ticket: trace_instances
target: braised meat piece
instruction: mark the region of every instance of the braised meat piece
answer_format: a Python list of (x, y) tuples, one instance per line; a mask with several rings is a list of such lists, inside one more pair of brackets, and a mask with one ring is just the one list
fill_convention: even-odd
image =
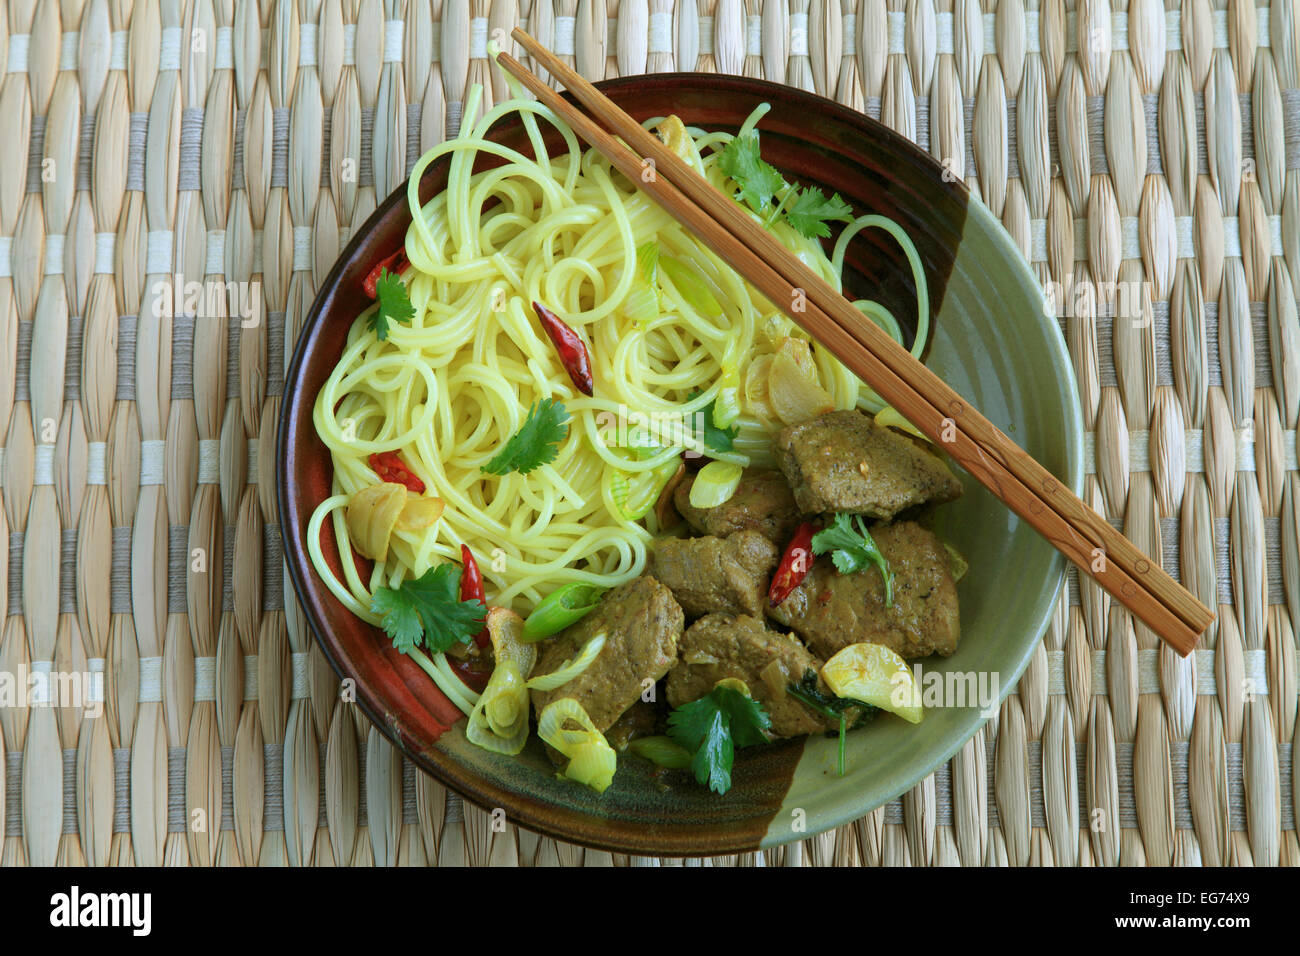
[(762, 620), (748, 615), (710, 614), (695, 622), (685, 633), (679, 647), (680, 662), (669, 672), (666, 689), (669, 704), (675, 708), (707, 695), (721, 679), (736, 678), (746, 683), (753, 698), (760, 702), (771, 717), (770, 733), (775, 737), (790, 737), (820, 732), (839, 724), (810, 710), (786, 691), (789, 685), (799, 683), (806, 671), (819, 672), (822, 664), (796, 638), (767, 628)]
[(956, 650), (959, 638), (958, 599), (947, 550), (935, 535), (912, 521), (872, 528), (872, 535), (894, 576), (892, 606), (886, 608), (884, 582), (879, 570), (873, 566), (852, 574), (839, 574), (828, 555), (817, 558), (802, 583), (777, 607), (767, 609), (770, 616), (799, 634), (815, 654), (825, 659), (849, 644), (874, 643), (886, 645), (908, 660), (933, 654), (948, 656)]
[(695, 617), (714, 612), (762, 614), (771, 573), (778, 562), (779, 554), (776, 545), (755, 531), (740, 531), (726, 538), (710, 536), (683, 539), (669, 538), (657, 541), (655, 553), (655, 576), (671, 590), (687, 616)]
[(962, 494), (962, 486), (941, 458), (905, 435), (879, 425), (857, 410), (831, 412), (782, 430), (775, 440), (776, 455), (800, 510), (805, 513), (849, 512), (889, 521), (900, 512), (920, 504), (949, 502)]
[(694, 530), (702, 534), (724, 537), (742, 530), (756, 531), (779, 547), (783, 547), (801, 518), (785, 476), (774, 470), (752, 468), (745, 470), (736, 491), (728, 501), (714, 508), (702, 509), (690, 506), (689, 495), (695, 475), (688, 475), (675, 489), (673, 498), (676, 509)]
[(572, 696), (585, 710), (597, 729), (604, 732), (639, 699), (646, 688), (664, 676), (677, 660), (677, 645), (684, 628), (683, 611), (668, 588), (652, 577), (643, 575), (605, 593), (593, 611), (543, 644), (532, 677), (551, 673), (576, 656), (591, 638), (603, 632), (607, 641), (598, 656), (581, 674), (552, 691), (531, 690), (532, 705), (539, 714), (553, 700)]

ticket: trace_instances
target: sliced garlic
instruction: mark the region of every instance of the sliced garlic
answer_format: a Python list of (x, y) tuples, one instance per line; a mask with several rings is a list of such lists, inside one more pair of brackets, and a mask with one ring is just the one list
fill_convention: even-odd
[(396, 527), (402, 531), (413, 532), (426, 530), (434, 524), (443, 513), (446, 503), (439, 497), (422, 497), (410, 496), (398, 516)]
[(404, 485), (386, 482), (364, 488), (353, 494), (346, 511), (346, 521), (352, 545), (363, 556), (378, 561), (385, 561), (392, 532), (407, 501), (408, 492)]
[(669, 115), (657, 125), (656, 130), (659, 137), (671, 151), (683, 159), (690, 159), (690, 136), (680, 118), (675, 115)]
[(787, 338), (772, 360), (768, 378), (768, 399), (773, 411), (782, 422), (789, 425), (807, 421), (833, 409), (834, 405), (830, 395), (820, 384), (807, 342)]

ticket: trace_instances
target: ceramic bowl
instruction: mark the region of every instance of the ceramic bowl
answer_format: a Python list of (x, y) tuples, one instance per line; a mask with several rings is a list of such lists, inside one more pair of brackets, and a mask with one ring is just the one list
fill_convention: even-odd
[[(602, 795), (557, 777), (535, 737), (520, 758), (501, 757), (468, 744), (459, 714), (412, 661), (394, 651), (381, 633), (353, 616), (322, 586), (307, 557), (305, 538), (310, 513), (329, 492), (333, 468), (311, 425), (316, 393), (341, 355), (348, 329), (367, 302), (361, 287), (364, 274), (402, 243), (410, 220), (405, 186), (385, 201), (355, 235), (319, 289), (287, 372), (279, 431), (278, 490), (285, 557), (299, 601), (324, 652), (340, 675), (355, 679), (358, 705), (413, 763), (481, 807), (502, 808), (512, 823), (574, 843), (646, 855), (716, 855), (774, 846), (849, 822), (909, 789), (949, 759), (979, 728), (1017, 681), (1047, 625), (1064, 583), (1066, 561), (1028, 526), (970, 478), (961, 501), (941, 509), (941, 532), (967, 556), (971, 569), (959, 585), (963, 638), (953, 657), (921, 661), (923, 680), (976, 690), (968, 706), (930, 707), (918, 726), (887, 714), (849, 734), (846, 775), (836, 775), (836, 740), (816, 736), (738, 752), (731, 791), (721, 797), (697, 785), (688, 773), (658, 773), (641, 759), (623, 758), (613, 785)], [(1077, 493), (1082, 487), (1082, 424), (1075, 383), (1058, 323), (1044, 314), (1044, 295), (1032, 271), (995, 216), (934, 158), (887, 128), (839, 104), (787, 87), (741, 77), (667, 74), (608, 81), (602, 89), (637, 120), (676, 112), (690, 125), (734, 131), (760, 102), (773, 105), (761, 124), (764, 157), (797, 181), (838, 193), (859, 209), (896, 218), (914, 239), (925, 262), (935, 328), (926, 361), (944, 379)], [(875, 229), (854, 241), (847, 265), (847, 290), (884, 301), (899, 316), (916, 314), (910, 271), (897, 248)], [(425, 200), (446, 185), (447, 163), (434, 162), (419, 184)], [(496, 137), (526, 149), (518, 126), (498, 128)], [(328, 527), (323, 548), (337, 555)]]

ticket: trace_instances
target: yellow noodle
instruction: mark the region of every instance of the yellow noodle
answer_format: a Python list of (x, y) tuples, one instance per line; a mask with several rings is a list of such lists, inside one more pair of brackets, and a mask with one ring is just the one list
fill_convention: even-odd
[[(309, 527), (309, 554), (329, 589), (353, 612), (374, 624), (369, 593), (380, 584), (393, 586), (470, 547), (484, 575), (489, 602), (525, 612), (559, 584), (575, 580), (614, 586), (643, 572), (652, 535), (644, 523), (624, 519), (611, 496), (612, 478), (661, 468), (680, 452), (673, 447), (643, 458), (607, 439), (610, 421), (633, 412), (682, 416), (705, 409), (717, 394), (725, 370), (743, 372), (755, 355), (771, 354), (780, 335), (804, 335), (724, 263), (594, 152), (583, 150), (568, 127), (535, 100), (511, 99), (463, 125), (460, 136), (429, 151), (414, 168), (408, 192), (413, 218), (404, 243), (411, 266), (404, 277), (415, 312), (409, 322), (389, 322), (387, 341), (378, 341), (367, 313), (357, 317), (340, 360), (316, 399), (314, 422), (334, 465), (333, 493), (316, 510)], [(394, 533), (386, 559), (365, 582), (354, 563), (343, 516), (350, 495), (378, 480), (367, 458), (393, 450), (447, 507), (428, 531)], [(562, 401), (573, 420), (555, 461), (526, 474), (490, 475), (480, 471), (524, 422), (530, 407), (543, 397)], [(638, 278), (637, 250), (648, 242), (695, 271), (722, 307), (721, 315), (702, 315), (661, 272), (661, 317), (639, 324), (622, 312)], [(531, 301), (543, 301), (583, 334), (591, 347), (596, 396), (577, 393), (533, 313)], [(780, 425), (765, 409), (743, 406), (734, 451), (717, 456), (740, 463), (770, 463), (769, 438)], [(874, 395), (833, 357), (813, 346), (819, 376), (837, 408), (879, 407)], [(771, 227), (779, 238), (838, 289), (844, 243), (829, 258), (820, 244), (779, 223)], [(734, 192), (717, 164), (730, 135), (693, 130), (689, 161), (719, 188)], [(491, 125), (513, 113), (523, 121), (533, 156), (503, 147), (485, 138)], [(417, 198), (420, 176), (430, 161), (451, 154), (447, 188), (422, 206)], [(341, 545), (343, 580), (328, 571), (318, 537), (328, 518)], [(563, 144), (554, 154), (543, 149), (542, 127), (558, 128)], [(474, 160), (485, 153), (502, 161), (496, 169), (474, 173)], [(875, 303), (861, 303), (863, 311), (887, 325), (894, 320)], [(473, 90), (464, 109), (465, 117), (477, 116), (480, 91)], [(850, 230), (885, 225), (864, 216)], [(759, 109), (745, 125), (750, 129), (766, 111)], [(916, 250), (901, 236), (914, 264)]]

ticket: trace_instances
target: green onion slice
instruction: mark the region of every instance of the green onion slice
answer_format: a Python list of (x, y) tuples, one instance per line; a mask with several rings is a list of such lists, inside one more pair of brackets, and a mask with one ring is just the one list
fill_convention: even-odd
[(595, 607), (606, 588), (582, 582), (572, 582), (556, 589), (538, 604), (525, 622), (522, 631), (522, 640), (530, 644), (555, 634), (581, 619)]
[(729, 462), (713, 461), (703, 467), (696, 476), (689, 493), (690, 505), (696, 508), (711, 508), (719, 506), (729, 500), (736, 491), (742, 476), (742, 467)]
[(667, 736), (648, 736), (634, 739), (628, 743), (628, 749), (633, 753), (661, 767), (679, 770), (691, 768), (692, 754)]
[(532, 678), (525, 683), (528, 689), (546, 692), (560, 687), (581, 675), (594, 661), (606, 644), (606, 636), (603, 632), (590, 639), (575, 657), (566, 661), (554, 672)]

